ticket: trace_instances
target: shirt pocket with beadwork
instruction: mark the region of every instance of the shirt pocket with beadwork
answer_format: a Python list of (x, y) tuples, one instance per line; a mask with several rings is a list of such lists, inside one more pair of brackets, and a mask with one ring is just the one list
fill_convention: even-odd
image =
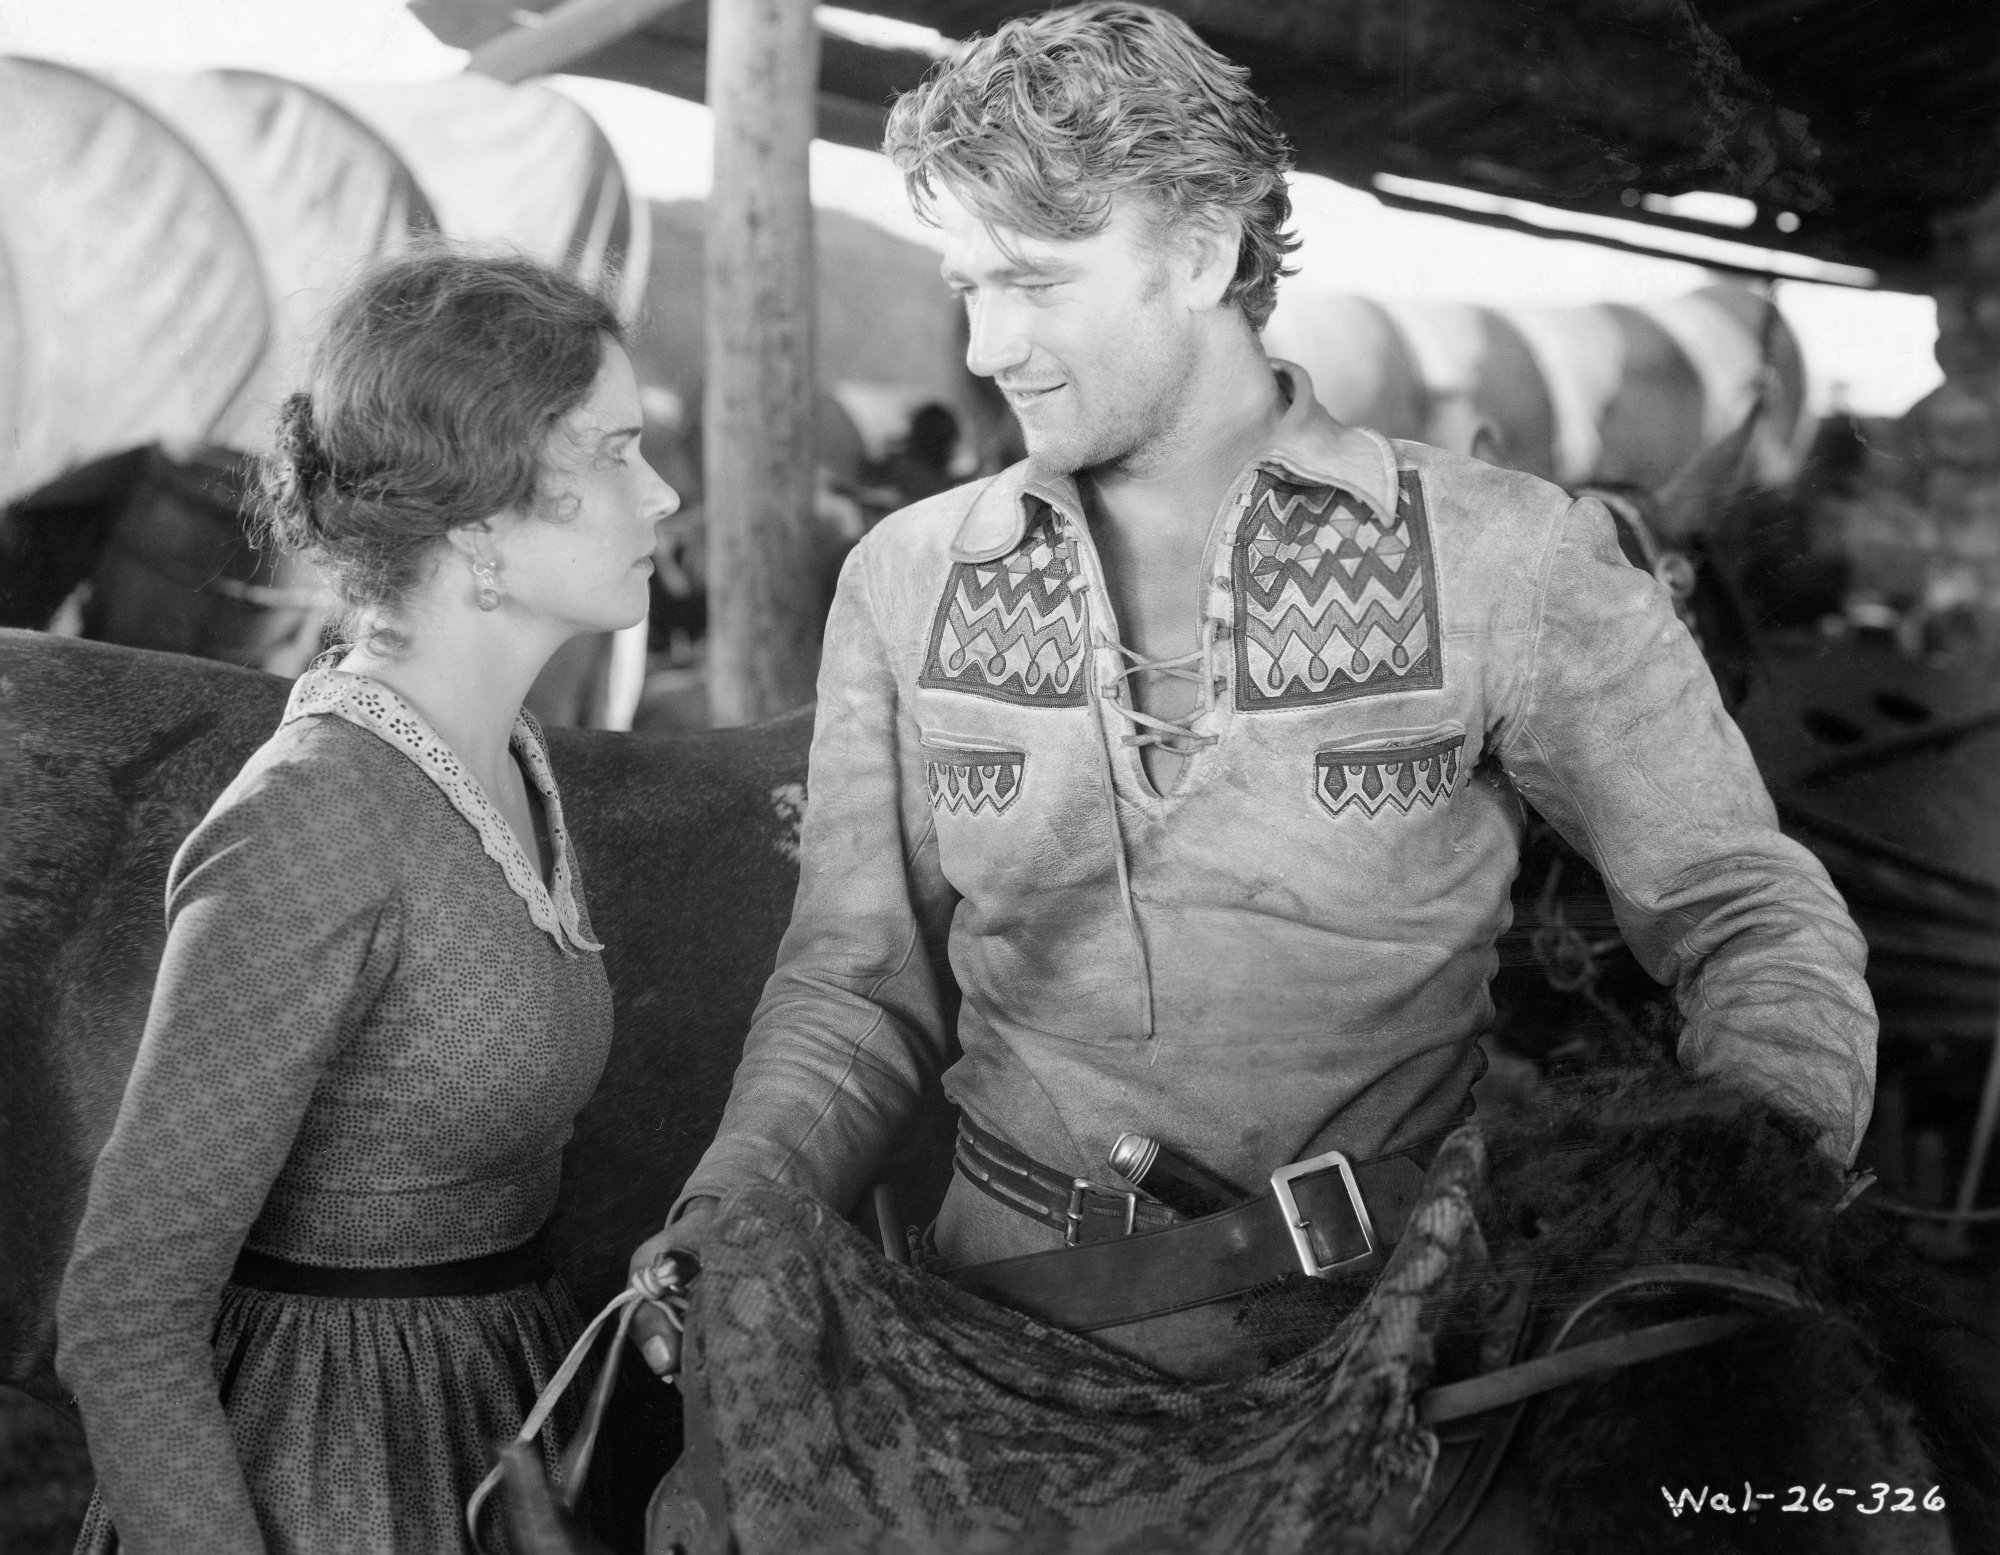
[(1330, 739), (1316, 744), (1311, 775), (1315, 799), (1322, 814), (1340, 825), (1394, 833), (1443, 819), (1467, 772), (1466, 730), (1462, 723), (1454, 721), (1419, 728), (1378, 731)]
[(1020, 798), (1026, 777), (1027, 753), (1018, 747), (958, 745), (927, 739), (922, 743), (926, 788), (934, 812), (942, 822), (948, 817), (1001, 817), (1011, 810)]
[[(1100, 750), (1093, 742), (1002, 724), (998, 728), (932, 727), (921, 733), (922, 782), (932, 814), (940, 866), (948, 882), (982, 914), (1027, 914), (1057, 907), (1067, 912), (1086, 900), (1112, 911), (1120, 884), (1118, 839), (1104, 808)], [(1013, 714), (1013, 724), (1031, 723), (1047, 714)]]

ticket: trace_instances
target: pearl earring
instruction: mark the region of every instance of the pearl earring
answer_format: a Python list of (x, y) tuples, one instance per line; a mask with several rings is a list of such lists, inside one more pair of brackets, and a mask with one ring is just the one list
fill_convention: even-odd
[(497, 580), (497, 564), (489, 560), (479, 560), (472, 563), (471, 571), (477, 581), (476, 602), (481, 611), (492, 611), (500, 605), (501, 595)]

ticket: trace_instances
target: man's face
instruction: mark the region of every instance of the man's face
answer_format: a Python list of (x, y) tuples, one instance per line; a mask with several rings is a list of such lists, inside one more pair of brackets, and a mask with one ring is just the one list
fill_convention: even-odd
[(1194, 374), (1195, 332), (1178, 269), (1151, 231), (1142, 211), (1122, 200), (1105, 230), (1080, 240), (1045, 240), (986, 222), (945, 191), (936, 204), (946, 248), (941, 273), (968, 309), (968, 370), (994, 379), (1016, 413), (1030, 454), (1046, 469), (1064, 473), (1117, 464), (1141, 465), (1161, 440), (1171, 435)]

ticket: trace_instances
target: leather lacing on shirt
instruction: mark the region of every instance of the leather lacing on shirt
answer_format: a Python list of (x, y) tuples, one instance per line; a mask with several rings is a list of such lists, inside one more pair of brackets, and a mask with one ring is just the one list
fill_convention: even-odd
[[(1219, 734), (1195, 732), (1193, 725), (1213, 710), (1222, 687), (1221, 678), (1208, 669), (1216, 632), (1216, 622), (1204, 621), (1201, 646), (1187, 654), (1151, 660), (1117, 642), (1106, 643), (1130, 662), (1112, 674), (1113, 682), (1125, 687), (1127, 697), (1107, 703), (1111, 711), (1131, 725), (1133, 730), (1121, 736), (1120, 744), (1136, 749), (1156, 745), (1177, 756), (1187, 757), (1219, 742)], [(1182, 719), (1165, 719), (1141, 711), (1132, 705), (1132, 689), (1125, 683), (1138, 674), (1153, 674), (1197, 685), (1201, 693), (1199, 705)]]

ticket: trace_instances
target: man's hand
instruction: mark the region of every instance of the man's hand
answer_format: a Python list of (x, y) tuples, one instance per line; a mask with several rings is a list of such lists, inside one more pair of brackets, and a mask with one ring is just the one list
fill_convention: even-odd
[[(634, 1251), (628, 1268), (634, 1272), (650, 1266), (668, 1252), (689, 1253), (699, 1259), (701, 1246), (713, 1221), (719, 1201), (710, 1197), (691, 1200), (678, 1220), (643, 1243)], [(639, 1305), (632, 1322), (631, 1339), (655, 1374), (669, 1381), (679, 1370), (681, 1335), (656, 1306), (646, 1303)]]

